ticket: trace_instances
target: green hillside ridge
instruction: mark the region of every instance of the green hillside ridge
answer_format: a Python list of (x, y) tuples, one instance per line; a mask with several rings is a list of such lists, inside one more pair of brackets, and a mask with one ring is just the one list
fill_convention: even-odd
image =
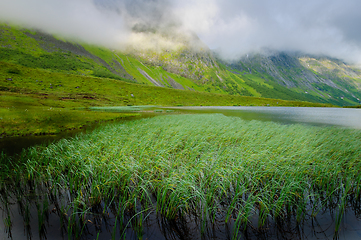
[[(360, 87), (357, 74), (361, 70), (353, 68), (352, 72), (348, 71), (342, 76), (330, 77), (333, 75), (326, 71), (318, 73), (303, 65), (302, 57), (306, 55), (298, 55), (295, 53), (275, 52), (264, 54), (254, 54), (246, 58), (242, 58), (238, 61), (229, 63), (217, 57), (207, 48), (202, 48), (202, 50), (196, 50), (192, 49), (192, 43), (187, 48), (185, 43), (185, 47), (172, 51), (165, 50), (161, 51), (138, 51), (134, 50), (129, 52), (138, 60), (150, 66), (158, 66), (168, 71), (190, 79), (197, 84), (203, 86), (207, 92), (217, 92), (229, 94), (275, 98), (330, 103), (342, 106), (360, 104)], [(333, 63), (336, 64), (341, 60), (332, 59)], [(349, 65), (344, 66), (349, 69)]]
[[(284, 86), (296, 93), (306, 98), (310, 101), (327, 102), (334, 104), (343, 106), (360, 104), (361, 90), (361, 69), (346, 64), (338, 60), (320, 56), (311, 56), (304, 54), (281, 52), (265, 52), (246, 55), (239, 60), (231, 63), (224, 63), (229, 67), (231, 71), (237, 71), (243, 73), (245, 77), (250, 76), (258, 76), (267, 81), (267, 83), (273, 86)], [(258, 91), (262, 92), (262, 87), (256, 87)], [(263, 94), (262, 97), (269, 97)], [(286, 99), (284, 96), (279, 98)]]
[[(262, 71), (262, 58), (251, 62), (241, 61), (237, 64), (226, 63), (216, 57), (195, 35), (189, 40), (178, 37), (177, 43), (180, 47), (170, 50), (164, 49), (160, 51), (128, 49), (124, 51), (111, 50), (106, 48), (82, 43), (69, 42), (42, 32), (2, 24), (0, 28), (0, 57), (1, 61), (16, 63), (26, 67), (45, 69), (55, 72), (75, 74), (86, 76), (104, 77), (142, 84), (197, 91), (225, 94), (271, 98), (328, 103), (339, 105), (356, 105), (359, 92), (356, 88), (349, 87), (346, 80), (344, 89), (349, 89), (351, 95), (329, 84), (325, 86), (318, 82), (325, 93), (310, 84), (304, 86), (300, 84), (282, 84), (282, 82), (290, 82), (283, 75)], [(291, 69), (286, 77), (291, 78), (293, 73), (305, 70)], [(289, 70), (277, 66), (277, 72)], [(278, 60), (279, 64), (284, 62)], [(196, 49), (195, 45), (200, 47)]]
[[(192, 81), (179, 75), (165, 71), (163, 68), (146, 64), (130, 55), (96, 46), (85, 44), (80, 45), (76, 43), (59, 40), (52, 36), (39, 32), (2, 25), (0, 31), (1, 36), (0, 43), (0, 60), (15, 63), (29, 67), (46, 69), (58, 72), (63, 72), (88, 76), (105, 77), (109, 78), (127, 80), (130, 82), (136, 82), (148, 85), (154, 85), (154, 83), (147, 78), (144, 73), (162, 86), (173, 88), (190, 89), (201, 91), (206, 91), (205, 87), (196, 84)], [(223, 93), (216, 90), (213, 92)]]

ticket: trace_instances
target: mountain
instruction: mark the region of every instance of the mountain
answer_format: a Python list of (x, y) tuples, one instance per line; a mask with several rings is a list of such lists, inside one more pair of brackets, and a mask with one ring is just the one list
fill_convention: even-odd
[[(236, 61), (224, 61), (217, 54), (212, 52), (195, 34), (180, 32), (176, 30), (162, 31), (135, 26), (133, 44), (123, 47), (121, 51), (68, 40), (39, 31), (6, 24), (1, 24), (0, 29), (0, 61), (36, 69), (44, 69), (53, 72), (114, 79), (134, 83), (186, 90), (234, 95), (250, 96), (336, 104), (341, 106), (358, 104), (361, 97), (361, 70), (336, 59), (327, 57), (313, 56), (298, 53), (278, 52), (266, 51), (262, 53), (247, 54)], [(146, 46), (145, 42), (155, 43), (151, 46)], [(8, 72), (16, 72), (16, 69), (9, 69)]]
[[(359, 104), (361, 97), (360, 91), (361, 89), (361, 68), (349, 65), (340, 60), (331, 58), (326, 56), (314, 56), (305, 54), (288, 52), (273, 52), (270, 51), (262, 53), (244, 55), (239, 61), (228, 63), (228, 67), (233, 70), (237, 71), (247, 76), (257, 75), (271, 83), (275, 83), (280, 86), (286, 87), (292, 91), (309, 95), (309, 99), (328, 102), (338, 105), (348, 105)], [(256, 87), (261, 93), (262, 91), (261, 87)], [(266, 93), (262, 96), (267, 97)]]

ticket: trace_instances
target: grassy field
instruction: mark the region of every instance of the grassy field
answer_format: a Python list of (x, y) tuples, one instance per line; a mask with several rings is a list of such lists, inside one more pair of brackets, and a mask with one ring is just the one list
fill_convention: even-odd
[(9, 136), (36, 134), (52, 134), (68, 129), (74, 129), (93, 122), (123, 118), (130, 115), (123, 113), (97, 113), (85, 111), (84, 108), (99, 106), (155, 105), (166, 106), (199, 106), (222, 105), (227, 106), (231, 105), (276, 106), (331, 106), (323, 104), (272, 99), (214, 94), (201, 92), (180, 90), (135, 84), (113, 79), (84, 76), (55, 72), (48, 70), (30, 68), (11, 63), (0, 62), (0, 136), (4, 137)]
[[(121, 233), (130, 224), (141, 239), (142, 225), (150, 212), (156, 212), (168, 219), (181, 219), (189, 215), (203, 229), (221, 216), (225, 222), (234, 221), (233, 237), (237, 238), (248, 225), (254, 228), (265, 226), (270, 219), (283, 224), (292, 219), (298, 223), (323, 211), (330, 211), (334, 217), (337, 234), (346, 206), (360, 205), (361, 175), (361, 152), (360, 148), (361, 132), (356, 130), (298, 125), (282, 125), (270, 122), (247, 121), (218, 114), (204, 115), (163, 116), (104, 126), (88, 134), (69, 140), (62, 140), (47, 147), (35, 147), (22, 152), (21, 159), (10, 161), (4, 154), (1, 158), (0, 199), (5, 207), (8, 202), (18, 201), (23, 210), (24, 224), (28, 224), (29, 214), (24, 210), (35, 203), (38, 209), (39, 231), (45, 230), (48, 206), (56, 206), (56, 211), (71, 237), (79, 238), (84, 232), (85, 227), (97, 221), (97, 217), (105, 218), (111, 214), (118, 216), (115, 220), (115, 228), (120, 228)], [(6, 219), (8, 230), (12, 229), (10, 214)], [(123, 218), (128, 213), (132, 213), (131, 221), (127, 223)], [(253, 226), (250, 220), (254, 216), (258, 216), (258, 223)], [(29, 190), (33, 193), (31, 198), (26, 197)], [(8, 214), (8, 208), (3, 207), (4, 214)], [(93, 213), (100, 208), (101, 212)]]

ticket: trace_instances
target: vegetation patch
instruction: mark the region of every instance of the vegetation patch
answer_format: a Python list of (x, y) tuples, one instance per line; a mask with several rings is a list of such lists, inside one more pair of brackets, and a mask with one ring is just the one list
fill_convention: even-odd
[[(8, 222), (7, 229), (11, 232), (11, 216), (8, 203), (19, 202), (26, 226), (30, 218), (26, 210), (33, 205), (38, 206), (39, 231), (46, 231), (46, 217), (51, 207), (59, 215), (62, 226), (67, 230), (69, 238), (80, 238), (90, 226), (97, 226), (101, 218), (112, 222), (114, 228), (122, 234), (118, 238), (125, 238), (125, 229), (130, 225), (141, 239), (143, 225), (150, 213), (155, 212), (179, 224), (182, 219), (190, 219), (205, 232), (207, 226), (215, 226), (221, 217), (223, 222), (233, 221), (233, 238), (237, 238), (247, 227), (256, 228), (266, 227), (271, 220), (283, 227), (288, 221), (300, 223), (306, 219), (311, 219), (321, 211), (330, 211), (335, 220), (335, 234), (337, 234), (345, 208), (350, 206), (358, 212), (360, 202), (361, 180), (361, 151), (359, 146), (361, 131), (327, 127), (323, 128), (298, 125), (282, 125), (270, 122), (247, 121), (218, 114), (208, 115), (192, 115), (163, 116), (104, 126), (88, 134), (79, 136), (70, 140), (63, 140), (45, 147), (34, 147), (24, 151), (18, 159), (10, 159), (3, 154), (1, 158), (0, 189), (2, 209)], [(30, 190), (32, 198), (26, 197)], [(130, 213), (132, 218), (124, 219)]]

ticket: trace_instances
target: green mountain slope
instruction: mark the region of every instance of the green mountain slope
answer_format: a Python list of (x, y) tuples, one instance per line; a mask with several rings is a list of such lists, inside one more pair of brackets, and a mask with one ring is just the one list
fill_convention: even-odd
[[(326, 57), (313, 56), (282, 52), (273, 52), (265, 54), (250, 54), (237, 61), (227, 64), (229, 68), (243, 73), (245, 78), (254, 76), (258, 76), (266, 80), (268, 84), (275, 84), (278, 86), (283, 86), (303, 96), (312, 101), (326, 102), (342, 106), (359, 104), (361, 97), (361, 69), (345, 64), (339, 60)], [(262, 97), (274, 97), (266, 93)], [(256, 88), (261, 92), (261, 88)]]
[[(154, 31), (146, 34), (156, 38), (168, 39), (174, 46), (156, 49), (131, 46), (122, 51), (114, 50), (82, 43), (67, 41), (58, 37), (37, 31), (25, 29), (19, 27), (2, 24), (0, 28), (0, 61), (12, 63), (31, 68), (45, 69), (52, 72), (116, 79), (133, 83), (186, 90), (234, 95), (274, 98), (288, 100), (308, 101), (341, 105), (354, 105), (359, 103), (360, 96), (360, 71), (331, 59), (333, 68), (323, 65), (324, 60), (302, 56), (302, 57), (285, 53), (275, 53), (270, 55), (254, 54), (231, 63), (223, 61), (214, 54), (193, 34), (166, 33)], [(135, 29), (135, 31), (149, 31), (146, 29)], [(320, 65), (327, 67), (316, 67)]]

